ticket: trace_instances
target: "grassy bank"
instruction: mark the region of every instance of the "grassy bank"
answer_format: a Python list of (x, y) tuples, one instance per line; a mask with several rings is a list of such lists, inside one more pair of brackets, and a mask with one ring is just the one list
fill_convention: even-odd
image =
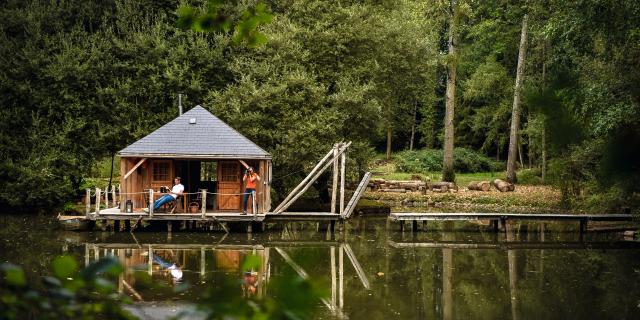
[[(456, 183), (460, 188), (458, 192), (445, 193), (429, 192), (424, 195), (417, 193), (394, 193), (366, 192), (363, 198), (371, 202), (376, 202), (390, 206), (392, 211), (399, 212), (417, 211), (492, 212), (502, 212), (527, 213), (580, 212), (577, 210), (571, 211), (562, 206), (560, 191), (554, 187), (542, 185), (535, 169), (526, 169), (518, 171), (519, 182), (514, 192), (502, 193), (492, 188), (490, 192), (473, 191), (467, 190), (466, 186), (472, 181), (491, 181), (497, 178), (505, 179), (505, 171), (462, 173), (456, 173)], [(416, 176), (420, 176), (424, 180), (435, 182), (441, 181), (441, 172), (432, 171), (422, 172), (400, 172), (397, 159), (383, 160), (380, 155), (373, 163), (370, 168), (374, 178), (381, 178), (387, 180), (409, 180)]]

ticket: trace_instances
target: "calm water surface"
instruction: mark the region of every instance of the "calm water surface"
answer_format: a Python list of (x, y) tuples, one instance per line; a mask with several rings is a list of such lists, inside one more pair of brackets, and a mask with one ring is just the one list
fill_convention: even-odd
[[(492, 233), (487, 226), (460, 223), (455, 225), (431, 224), (428, 232), (401, 232), (392, 223), (387, 230), (386, 220), (377, 218), (355, 219), (345, 226), (345, 232), (332, 236), (323, 231), (323, 226), (310, 223), (275, 225), (269, 231), (252, 235), (196, 232), (175, 232), (169, 237), (167, 233), (137, 232), (134, 237), (127, 232), (69, 232), (54, 229), (55, 223), (41, 217), (0, 217), (0, 260), (21, 264), (32, 278), (48, 273), (48, 266), (54, 257), (63, 253), (72, 254), (82, 266), (106, 255), (116, 255), (127, 268), (120, 280), (120, 289), (127, 293), (123, 283), (136, 287), (146, 302), (136, 305), (136, 312), (148, 318), (162, 318), (197, 300), (204, 289), (230, 277), (238, 280), (238, 295), (259, 297), (269, 295), (269, 281), (293, 272), (303, 272), (326, 288), (329, 295), (324, 303), (317, 304), (317, 319), (335, 318), (334, 314), (341, 314), (350, 319), (604, 319), (640, 319), (640, 246), (637, 242), (625, 241), (620, 233), (589, 234), (581, 238), (570, 224), (525, 223), (512, 225), (508, 232)], [(252, 270), (242, 270), (242, 263), (250, 255), (258, 256), (263, 266)], [(157, 286), (138, 284), (136, 273), (147, 273)], [(188, 289), (177, 294), (172, 287), (186, 285)]]

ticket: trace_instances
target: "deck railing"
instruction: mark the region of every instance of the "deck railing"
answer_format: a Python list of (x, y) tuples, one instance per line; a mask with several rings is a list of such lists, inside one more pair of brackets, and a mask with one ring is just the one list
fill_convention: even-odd
[[(126, 208), (126, 203), (132, 197), (148, 196), (148, 211), (146, 215), (150, 218), (154, 216), (154, 198), (156, 193), (152, 188), (147, 191), (125, 193), (120, 191), (120, 186), (113, 185), (110, 191), (97, 188), (93, 191), (90, 189), (86, 189), (85, 204), (86, 218), (94, 218), (103, 214), (101, 208), (104, 204), (105, 209), (115, 208), (119, 208), (120, 212), (125, 212)], [(183, 196), (192, 195), (198, 196), (201, 205), (200, 212), (202, 218), (206, 218), (206, 205), (208, 195), (217, 196), (217, 195), (228, 196), (242, 196), (250, 194), (252, 202), (252, 211), (254, 218), (258, 213), (258, 208), (256, 192), (234, 193), (222, 193), (210, 192), (206, 189), (202, 189), (197, 192), (186, 192), (182, 193)], [(95, 197), (95, 208), (92, 212), (92, 205), (91, 201)], [(186, 206), (186, 211), (190, 207)], [(110, 208), (110, 202), (112, 205)]]

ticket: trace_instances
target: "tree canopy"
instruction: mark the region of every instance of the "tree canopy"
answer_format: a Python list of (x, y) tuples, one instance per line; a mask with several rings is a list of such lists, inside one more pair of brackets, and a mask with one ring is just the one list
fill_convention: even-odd
[(2, 122), (0, 126), (0, 207), (4, 211), (29, 211), (55, 208), (76, 196), (97, 161), (104, 159), (177, 116), (177, 93), (184, 93), (186, 107), (201, 104), (275, 156), (274, 188), (282, 192), (294, 184), (335, 141), (353, 140), (350, 156), (358, 171), (364, 171), (374, 151), (384, 151), (390, 129), (394, 152), (409, 148), (412, 128), (416, 128), (414, 147), (442, 148), (447, 59), (457, 59), (455, 146), (477, 150), (503, 161), (506, 157), (522, 18), (529, 14), (529, 39), (523, 88), (521, 149), (525, 160), (520, 166), (541, 166), (543, 150), (549, 155), (549, 178), (564, 190), (569, 204), (573, 195), (596, 194), (613, 208), (632, 205), (639, 191), (640, 109), (640, 5), (636, 1), (550, 0), (525, 3), (509, 0), (473, 1), (459, 0), (459, 36), (456, 57), (447, 57), (448, 13), (444, 1), (352, 1), (330, 2), (316, 0), (256, 2), (112, 0), (98, 2), (9, 0), (0, 4), (0, 97)]

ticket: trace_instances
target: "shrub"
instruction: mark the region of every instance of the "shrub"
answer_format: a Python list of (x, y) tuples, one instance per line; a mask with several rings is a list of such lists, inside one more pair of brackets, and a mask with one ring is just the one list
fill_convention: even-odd
[(541, 172), (540, 168), (532, 168), (530, 169), (524, 169), (517, 172), (517, 180), (518, 184), (535, 185), (542, 185), (544, 184), (541, 177)]
[[(404, 151), (399, 153), (395, 156), (396, 160), (396, 169), (401, 172), (424, 173), (438, 171), (442, 171), (443, 154), (443, 150), (427, 149), (413, 151)], [(499, 171), (504, 169), (504, 163), (495, 161), (482, 154), (472, 150), (464, 148), (456, 148), (454, 151), (454, 168), (456, 172), (464, 173), (487, 172)]]

